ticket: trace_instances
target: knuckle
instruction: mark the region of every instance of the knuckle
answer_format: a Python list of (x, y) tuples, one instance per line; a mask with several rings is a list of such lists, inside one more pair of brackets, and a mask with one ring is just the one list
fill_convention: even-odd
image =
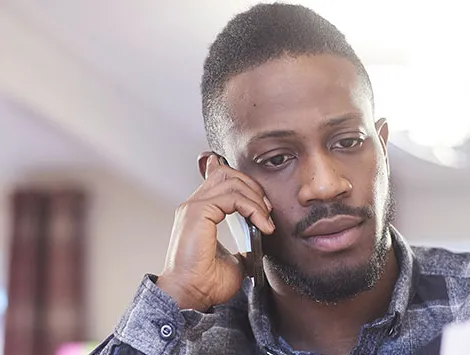
[(255, 213), (259, 213), (262, 217), (267, 218), (268, 214), (263, 208), (258, 205), (257, 206), (255, 212)]
[(188, 202), (186, 201), (178, 205), (177, 209), (176, 207), (176, 212), (180, 212), (185, 210), (187, 207)]
[(226, 174), (226, 170), (224, 166), (217, 166), (214, 171), (211, 175), (213, 178), (214, 179), (219, 179), (223, 178), (225, 179)]
[(181, 203), (175, 210), (174, 215), (177, 216), (183, 214), (186, 209), (186, 203)]
[(239, 193), (239, 190), (234, 186), (232, 185), (234, 184), (230, 184), (227, 189), (227, 193), (230, 194), (234, 194)]
[(228, 181), (227, 179), (228, 187), (228, 192), (233, 192), (233, 193), (242, 191), (244, 188), (244, 184), (242, 180), (240, 178), (236, 177), (231, 177)]
[(245, 200), (245, 197), (239, 190), (235, 189), (234, 189), (229, 191), (229, 194), (233, 200), (237, 202), (241, 202)]
[(193, 204), (194, 203), (188, 200), (180, 204), (176, 209), (175, 213), (178, 214), (185, 214), (190, 209)]
[(261, 194), (264, 194), (264, 191), (262, 187), (257, 181), (253, 180), (252, 179), (253, 183), (252, 184), (254, 189)]
[(237, 186), (243, 186), (244, 184), (243, 180), (238, 176), (235, 176), (231, 177), (231, 179), (232, 183), (236, 185)]
[(258, 188), (258, 185), (255, 185), (255, 189), (254, 187), (248, 184), (242, 179), (238, 177), (234, 177), (230, 180), (233, 180), (231, 186), (232, 189), (244, 192), (246, 196), (250, 196), (257, 199), (258, 197), (263, 198), (264, 194), (262, 189)]

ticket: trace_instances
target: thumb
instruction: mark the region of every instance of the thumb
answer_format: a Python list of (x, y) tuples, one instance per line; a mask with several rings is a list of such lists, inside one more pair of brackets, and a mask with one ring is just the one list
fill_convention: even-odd
[(219, 260), (228, 260), (232, 263), (238, 267), (240, 274), (243, 278), (250, 275), (248, 273), (246, 257), (246, 253), (231, 254), (229, 250), (224, 247), (219, 241), (217, 241), (216, 256)]
[(246, 278), (246, 276), (250, 277), (254, 277), (254, 264), (252, 254), (251, 252), (244, 252), (242, 253), (238, 253), (233, 255), (234, 257), (238, 259), (240, 264), (243, 269), (243, 274)]

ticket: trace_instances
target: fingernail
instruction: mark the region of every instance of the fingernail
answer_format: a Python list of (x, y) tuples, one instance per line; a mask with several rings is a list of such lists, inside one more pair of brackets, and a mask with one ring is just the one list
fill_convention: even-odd
[(263, 199), (269, 211), (273, 210), (272, 209), (272, 205), (269, 200), (265, 195), (263, 198)]
[(275, 225), (273, 221), (271, 216), (269, 216), (269, 221), (273, 228), (274, 229), (275, 229)]

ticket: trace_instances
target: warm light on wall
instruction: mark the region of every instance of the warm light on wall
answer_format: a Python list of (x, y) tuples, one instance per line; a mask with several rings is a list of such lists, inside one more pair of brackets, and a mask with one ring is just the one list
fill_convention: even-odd
[(420, 64), (411, 64), (407, 66), (373, 66), (368, 68), (373, 82), (376, 98), (377, 115), (389, 117), (392, 131), (407, 131), (411, 140), (420, 145), (431, 147), (456, 147), (464, 143), (470, 136), (470, 113), (467, 107), (470, 94), (470, 70), (455, 63), (437, 63), (429, 61)]
[(470, 139), (470, 113), (467, 108), (467, 101), (470, 96), (470, 70), (458, 64), (445, 66), (444, 62), (439, 63), (429, 59), (421, 64), (411, 62), (405, 66), (369, 66), (368, 70), (374, 87), (376, 107), (376, 117), (384, 117), (388, 119), (391, 132), (391, 141), (403, 149), (419, 157), (447, 166), (459, 168), (466, 166), (469, 159), (459, 147)]

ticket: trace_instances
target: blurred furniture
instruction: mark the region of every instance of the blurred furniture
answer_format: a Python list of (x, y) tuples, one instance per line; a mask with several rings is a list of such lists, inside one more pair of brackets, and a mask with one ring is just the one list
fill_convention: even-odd
[(53, 355), (61, 344), (72, 341), (82, 341), (84, 337), (85, 308), (84, 303), (84, 250), (86, 197), (84, 192), (78, 189), (43, 190), (31, 189), (20, 189), (12, 195), (11, 206), (13, 221), (10, 254), (8, 293), (8, 305), (6, 315), (4, 355)]

